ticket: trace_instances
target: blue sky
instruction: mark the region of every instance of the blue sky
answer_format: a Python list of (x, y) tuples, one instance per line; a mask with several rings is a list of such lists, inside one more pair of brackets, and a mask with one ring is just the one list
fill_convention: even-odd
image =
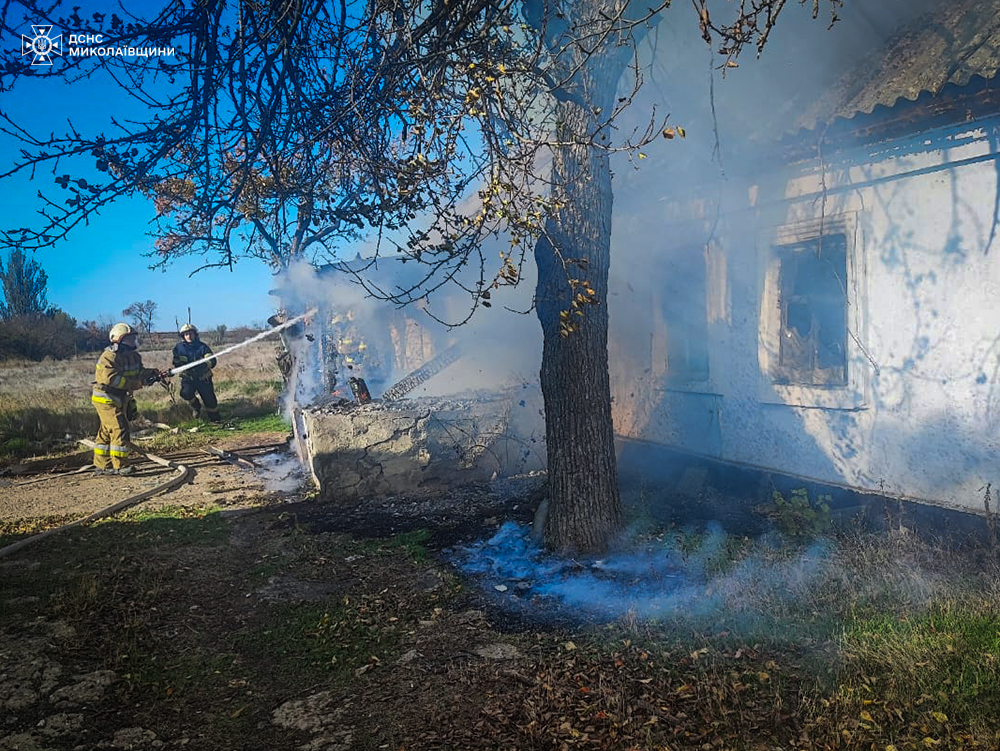
[[(79, 320), (94, 319), (107, 321), (121, 318), (121, 311), (133, 302), (151, 299), (159, 306), (154, 326), (161, 330), (173, 328), (176, 320), (186, 321), (190, 306), (192, 322), (205, 330), (223, 324), (231, 327), (262, 322), (274, 311), (275, 302), (267, 292), (276, 285), (267, 267), (260, 261), (245, 258), (232, 272), (227, 269), (208, 269), (190, 277), (201, 259), (196, 257), (176, 261), (164, 271), (149, 270), (150, 259), (143, 255), (153, 244), (147, 233), (153, 212), (150, 203), (138, 198), (108, 208), (88, 226), (75, 229), (68, 240), (35, 256), (49, 277), (48, 300)], [(109, 114), (136, 109), (117, 86), (95, 81), (35, 81), (11, 93), (0, 95), (0, 111), (10, 113), (40, 136), (65, 131), (68, 118), (83, 132), (106, 130)], [(20, 178), (0, 182), (0, 227), (23, 226), (37, 208), (34, 196), (38, 188), (58, 197), (50, 171), (38, 173), (35, 182)], [(804, 67), (781, 62), (782, 45), (796, 50), (806, 48), (820, 35), (827, 35), (825, 22), (812, 22), (801, 8), (798, 21), (811, 34), (796, 37), (792, 29), (783, 29), (785, 41), (764, 55), (775, 82)], [(14, 142), (0, 135), (0, 172), (6, 170), (16, 155)], [(887, 16), (900, 13), (904, 5), (926, 5), (930, 0), (885, 0)], [(696, 45), (701, 44), (697, 34), (680, 22), (665, 29)], [(719, 78), (719, 94), (743, 86), (747, 79), (733, 76), (731, 82)], [(815, 45), (828, 56), (845, 55), (836, 44)], [(843, 43), (843, 35), (858, 27), (842, 24), (834, 28)], [(668, 71), (661, 71), (667, 90), (677, 88)], [(698, 66), (704, 66), (705, 48), (698, 46)], [(4, 48), (17, 47), (19, 40), (3, 39)], [(675, 122), (682, 123), (684, 113), (675, 108)], [(31, 34), (30, 24), (26, 23), (21, 33)], [(757, 67), (748, 56), (746, 68)], [(60, 29), (66, 38), (74, 30)], [(342, 255), (354, 257), (353, 247)], [(818, 67), (837, 67), (829, 61)], [(73, 171), (65, 166), (57, 174)], [(861, 11), (861, 0), (852, 3)], [(794, 17), (782, 20), (788, 26)], [(788, 44), (798, 38), (797, 46)]]
[[(271, 273), (263, 263), (242, 262), (231, 272), (225, 269), (210, 269), (188, 276), (197, 265), (194, 259), (177, 262), (163, 271), (148, 269), (151, 260), (141, 255), (151, 248), (152, 240), (145, 234), (152, 211), (148, 203), (137, 199), (113, 206), (91, 222), (90, 226), (79, 228), (65, 241), (51, 249), (39, 251), (34, 256), (48, 276), (48, 301), (80, 321), (122, 319), (121, 312), (133, 302), (151, 299), (159, 305), (153, 327), (160, 331), (173, 328), (177, 319), (184, 323), (190, 306), (192, 320), (199, 328), (208, 329), (224, 324), (230, 327), (262, 323), (273, 311), (273, 302), (267, 292), (274, 285)], [(6, 184), (0, 185), (0, 201), (13, 211), (6, 216), (22, 219), (35, 204), (23, 198), (33, 196), (36, 185), (24, 180), (16, 189)], [(44, 185), (52, 178), (47, 174), (35, 183)], [(3, 160), (9, 159), (8, 150), (3, 153)]]
[[(48, 275), (48, 301), (79, 320), (122, 320), (121, 311), (135, 301), (153, 300), (158, 306), (154, 327), (158, 330), (173, 329), (176, 320), (186, 321), (190, 306), (192, 321), (202, 329), (263, 323), (274, 310), (274, 301), (267, 293), (274, 286), (272, 274), (262, 262), (248, 259), (229, 269), (208, 269), (189, 276), (200, 264), (200, 258), (181, 259), (162, 271), (149, 269), (150, 259), (142, 255), (153, 247), (148, 233), (153, 211), (150, 202), (137, 198), (111, 206), (55, 247), (37, 252), (34, 257)], [(83, 132), (106, 130), (107, 117), (123, 103), (126, 94), (109, 84), (91, 81), (33, 81), (17, 90), (0, 95), (0, 108), (40, 137), (65, 131), (68, 119)], [(50, 170), (45, 170), (31, 180), (26, 176), (0, 181), (0, 227), (6, 229), (31, 223), (39, 205), (35, 195), (39, 189), (55, 198), (61, 197)], [(17, 146), (12, 138), (0, 134), (0, 172), (8, 170), (17, 155)], [(74, 171), (66, 164), (57, 174)], [(73, 30), (62, 29), (65, 38)], [(32, 34), (27, 24), (23, 33)]]

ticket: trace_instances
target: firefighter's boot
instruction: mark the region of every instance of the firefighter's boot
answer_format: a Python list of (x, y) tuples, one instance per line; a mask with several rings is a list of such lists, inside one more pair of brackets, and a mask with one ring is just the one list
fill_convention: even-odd
[(195, 419), (199, 419), (201, 415), (201, 410), (202, 410), (200, 401), (196, 397), (188, 401), (188, 403), (192, 411), (193, 417)]
[(222, 419), (218, 411), (214, 410), (206, 410), (208, 420), (213, 423), (221, 423)]

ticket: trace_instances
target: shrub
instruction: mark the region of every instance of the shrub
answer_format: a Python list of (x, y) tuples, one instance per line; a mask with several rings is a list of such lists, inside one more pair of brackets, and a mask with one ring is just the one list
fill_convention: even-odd
[(38, 361), (46, 357), (64, 359), (72, 356), (82, 349), (99, 348), (105, 345), (106, 333), (98, 337), (96, 330), (77, 327), (76, 321), (63, 311), (57, 309), (45, 314), (15, 317), (0, 321), (0, 359), (11, 359), (18, 358)]
[(770, 519), (781, 534), (794, 539), (809, 539), (831, 532), (832, 522), (829, 503), (832, 498), (828, 495), (820, 495), (811, 500), (805, 487), (793, 490), (787, 499), (777, 489), (772, 492), (773, 503), (767, 506), (759, 507), (757, 511)]

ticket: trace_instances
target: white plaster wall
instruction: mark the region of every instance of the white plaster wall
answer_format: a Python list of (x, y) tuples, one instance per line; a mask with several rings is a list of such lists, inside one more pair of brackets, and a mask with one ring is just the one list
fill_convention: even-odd
[[(871, 150), (840, 154), (836, 163), (802, 165), (785, 173), (768, 175), (725, 196), (715, 238), (725, 256), (728, 317), (709, 323), (711, 395), (663, 390), (656, 382), (612, 366), (616, 393), (636, 393), (628, 420), (617, 419), (616, 426), (621, 434), (660, 442), (724, 459), (831, 483), (982, 512), (984, 485), (1000, 485), (1000, 237), (990, 243), (998, 185), (996, 122), (983, 127), (941, 131)], [(862, 322), (851, 345), (849, 368), (864, 381), (864, 407), (850, 411), (763, 403), (757, 353), (762, 289), (756, 271), (761, 237), (776, 225), (854, 211), (857, 223), (858, 295), (852, 304), (863, 306)], [(621, 339), (626, 320), (616, 314), (612, 298), (612, 337)], [(616, 243), (613, 257), (627, 266), (630, 242)], [(636, 340), (636, 321), (630, 317), (626, 324)], [(647, 414), (637, 416), (635, 403), (642, 404)], [(698, 216), (683, 225), (702, 226)]]

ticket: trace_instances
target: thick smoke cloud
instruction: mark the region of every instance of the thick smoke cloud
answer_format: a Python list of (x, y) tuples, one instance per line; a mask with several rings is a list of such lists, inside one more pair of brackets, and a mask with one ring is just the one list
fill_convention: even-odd
[[(638, 71), (642, 78), (641, 94), (618, 121), (617, 141), (644, 130), (651, 119), (685, 128), (686, 137), (653, 141), (639, 154), (612, 154), (614, 201), (610, 303), (612, 351), (636, 353), (663, 359), (671, 352), (666, 327), (671, 326), (675, 340), (705, 341), (711, 323), (729, 323), (728, 287), (755, 288), (758, 268), (752, 263), (729, 269), (713, 250), (722, 242), (741, 242), (750, 259), (754, 238), (734, 234), (726, 219), (747, 210), (746, 186), (764, 183), (774, 168), (772, 145), (786, 135), (824, 124), (815, 119), (822, 109), (816, 105), (833, 86), (849, 92), (851, 71), (869, 55), (876, 54), (901, 28), (949, 0), (848, 0), (838, 13), (840, 20), (830, 27), (825, 16), (811, 19), (811, 4), (788, 3), (759, 58), (749, 48), (736, 68), (724, 68), (725, 58), (701, 39), (691, 6), (672, 6), (641, 48)], [(719, 4), (714, 21), (725, 21), (726, 4)], [(685, 202), (683, 215), (676, 214), (677, 201)], [(630, 80), (620, 86), (623, 94), (632, 89)], [(692, 312), (708, 310), (708, 318), (694, 316)]]
[[(487, 390), (536, 381), (540, 365), (541, 339), (540, 327), (531, 309), (533, 280), (525, 278), (517, 288), (504, 288), (493, 292), (491, 308), (480, 307), (468, 322), (455, 326), (446, 325), (467, 318), (472, 297), (454, 286), (447, 287), (403, 308), (372, 294), (352, 274), (330, 267), (318, 271), (306, 262), (293, 266), (280, 278), (275, 293), (290, 315), (315, 307), (320, 308), (316, 319), (305, 326), (305, 332), (314, 336), (320, 335), (322, 316), (351, 314), (353, 326), (371, 339), (387, 342), (388, 320), (396, 312), (409, 320), (407, 332), (434, 341), (436, 354), (454, 343), (463, 354), (458, 361), (411, 393), (415, 396), (452, 394), (482, 389)], [(316, 362), (301, 368), (292, 391), (298, 404), (309, 404), (323, 393), (323, 385)], [(388, 292), (394, 288), (393, 274), (397, 269), (401, 274), (413, 270), (414, 263), (402, 264), (395, 258), (380, 259), (367, 274), (376, 279), (370, 283)], [(315, 355), (308, 339), (295, 340), (298, 356), (308, 362)], [(407, 375), (407, 371), (395, 367), (385, 386)]]

